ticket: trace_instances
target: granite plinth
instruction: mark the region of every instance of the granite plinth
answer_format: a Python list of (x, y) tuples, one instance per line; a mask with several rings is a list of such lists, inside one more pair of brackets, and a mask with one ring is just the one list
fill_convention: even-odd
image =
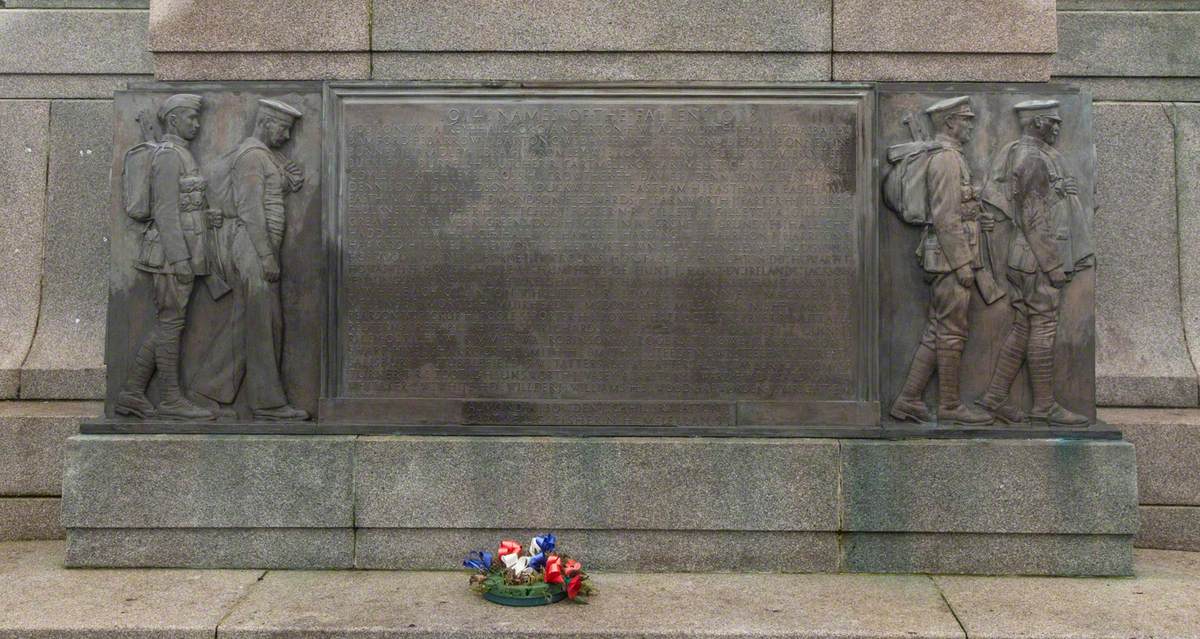
[(1006, 575), (1105, 576), (1133, 574), (1133, 547), (1131, 535), (992, 534), (964, 533), (874, 533), (852, 532), (842, 535), (843, 568), (846, 572)]
[[(586, 557), (588, 567), (600, 570), (621, 571), (634, 564), (645, 572), (722, 572), (734, 567), (743, 572), (830, 573), (839, 571), (839, 536), (836, 532), (788, 531), (668, 530), (592, 530), (559, 528), (555, 531), (573, 556)], [(460, 568), (462, 548), (488, 548), (503, 538), (525, 539), (544, 533), (545, 529), (358, 528), (355, 537), (355, 569), (447, 570)], [(771, 548), (771, 553), (757, 552), (761, 548)]]
[(355, 566), (355, 531), (349, 528), (84, 528), (72, 530), (67, 541), (65, 564), (72, 567), (113, 568), (156, 567), (160, 568), (293, 569), (298, 570), (347, 569)]
[(97, 416), (103, 411), (100, 402), (49, 402), (7, 401), (0, 403), (0, 496), (56, 496), (61, 494), (62, 479), (67, 441), (72, 436), (78, 433), (80, 422)]
[[(565, 532), (602, 565), (638, 570), (722, 571), (722, 555), (706, 549), (738, 547), (738, 565), (750, 571), (948, 571), (987, 574), (1126, 574), (1136, 517), (1131, 445), (1097, 440), (935, 440), (875, 441), (787, 438), (588, 438), (548, 437), (85, 435), (72, 439), (64, 502), (70, 564), (78, 566), (443, 568), (462, 546), (550, 528)], [(846, 553), (845, 547), (881, 551)]]
[(107, 437), (80, 435), (70, 439), (64, 485), (64, 525), (74, 528), (332, 528), (353, 526), (352, 468), (354, 440), (348, 437), (112, 436)]

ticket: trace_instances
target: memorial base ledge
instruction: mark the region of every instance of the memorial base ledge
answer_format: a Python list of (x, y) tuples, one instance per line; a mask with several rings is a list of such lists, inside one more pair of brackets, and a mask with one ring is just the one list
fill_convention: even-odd
[(467, 551), (492, 546), (498, 539), (554, 530), (569, 551), (602, 570), (658, 571), (819, 572), (862, 572), (1073, 575), (1129, 575), (1138, 519), (1133, 445), (1119, 439), (1083, 438), (1002, 439), (998, 437), (918, 438), (520, 437), (512, 436), (83, 434), (70, 440), (63, 503), (68, 566), (82, 567), (297, 568), (455, 569)]

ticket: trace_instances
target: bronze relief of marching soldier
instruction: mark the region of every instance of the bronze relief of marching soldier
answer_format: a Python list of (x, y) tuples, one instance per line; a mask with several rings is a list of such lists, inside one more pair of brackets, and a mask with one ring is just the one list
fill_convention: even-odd
[(1004, 340), (986, 393), (977, 402), (1002, 422), (1019, 423), (1027, 419), (1021, 410), (1008, 402), (1011, 387), (1023, 362), (1027, 365), (1034, 401), (1027, 420), (1054, 426), (1086, 426), (1090, 420), (1059, 405), (1054, 396), (1054, 353), (1062, 293), (1073, 273), (1094, 263), (1088, 219), (1078, 196), (1078, 185), (1062, 155), (1054, 146), (1059, 137), (1062, 121), (1057, 100), (1030, 100), (1013, 106), (1021, 126), (1021, 138), (1003, 147), (993, 159), (989, 179), (982, 198), (1012, 220), (1013, 227), (1007, 264), (1014, 318)]
[[(200, 174), (188, 144), (199, 134), (202, 97), (190, 94), (177, 94), (164, 99), (157, 112), (157, 120), (162, 129), (161, 139), (149, 139), (127, 151), (123, 172), (126, 214), (143, 225), (135, 268), (152, 276), (156, 314), (155, 325), (139, 347), (132, 367), (116, 400), (114, 410), (120, 415), (169, 419), (212, 420), (215, 413), (190, 402), (181, 391), (179, 369), (181, 335), (184, 328), (196, 278), (209, 275), (208, 248), (206, 244), (209, 212), (206, 195), (206, 181)], [(156, 369), (162, 385), (162, 398), (157, 408), (149, 402), (145, 391)]]
[[(994, 290), (994, 281), (981, 254), (983, 211), (962, 147), (972, 139), (976, 116), (966, 95), (940, 101), (925, 109), (937, 132), (933, 140), (899, 145), (889, 151), (889, 158), (896, 166), (890, 179), (900, 193), (887, 201), (907, 222), (925, 227), (916, 255), (931, 288), (925, 326), (902, 389), (889, 410), (894, 419), (931, 423), (934, 417), (921, 397), (935, 370), (938, 374), (939, 386), (937, 421), (944, 425), (982, 426), (994, 421), (991, 415), (960, 401), (960, 366), (968, 334), (968, 313), (972, 288), (978, 286), (989, 304), (1004, 293)], [(891, 190), (891, 183), (885, 183), (885, 191)]]

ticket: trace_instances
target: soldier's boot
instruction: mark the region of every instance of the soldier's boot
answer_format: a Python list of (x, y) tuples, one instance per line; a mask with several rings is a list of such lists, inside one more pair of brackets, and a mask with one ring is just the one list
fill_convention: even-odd
[(936, 366), (937, 360), (935, 350), (922, 343), (916, 352), (904, 385), (901, 392), (892, 405), (889, 413), (893, 418), (903, 421), (913, 421), (923, 423), (933, 421), (933, 415), (923, 400), (922, 396)]
[(1027, 421), (1026, 415), (1018, 408), (1008, 403), (1009, 393), (1023, 360), (1028, 341), (1028, 325), (1018, 320), (1012, 325), (1002, 345), (987, 391), (976, 403), (992, 414), (997, 421), (1009, 424), (1018, 424)]
[(1031, 422), (1042, 423), (1052, 427), (1081, 427), (1089, 424), (1089, 419), (1066, 409), (1056, 402), (1053, 393), (1053, 379), (1054, 339), (1058, 323), (1051, 321), (1044, 321), (1034, 326), (1030, 337), (1028, 362), (1033, 396), (1033, 405), (1029, 416)]
[(309, 419), (309, 414), (304, 410), (285, 404), (284, 406), (266, 409), (257, 409), (253, 411), (253, 415), (256, 420), (277, 421), (304, 421)]
[(182, 394), (179, 383), (179, 371), (178, 366), (180, 334), (182, 326), (177, 330), (163, 331), (165, 336), (156, 347), (156, 363), (162, 380), (163, 394), (156, 412), (159, 418), (174, 420), (189, 420), (208, 421), (216, 418), (214, 413), (192, 403)]
[(126, 381), (118, 395), (114, 407), (114, 412), (119, 415), (134, 416), (145, 419), (154, 416), (156, 411), (153, 405), (145, 395), (145, 390), (155, 369), (154, 346), (156, 336), (152, 335), (143, 342), (135, 357), (134, 364)]
[(939, 425), (981, 426), (993, 423), (993, 417), (988, 413), (961, 403), (959, 393), (959, 373), (962, 351), (952, 348), (942, 347), (937, 349), (937, 365), (939, 381), (939, 405), (937, 418)]

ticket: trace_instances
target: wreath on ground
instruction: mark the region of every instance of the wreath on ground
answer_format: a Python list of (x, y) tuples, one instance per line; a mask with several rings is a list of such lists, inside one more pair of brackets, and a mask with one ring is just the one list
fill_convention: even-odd
[(463, 566), (476, 572), (470, 578), (470, 587), (489, 601), (509, 606), (532, 606), (550, 604), (566, 599), (582, 603), (594, 592), (587, 575), (578, 561), (558, 549), (555, 535), (549, 534), (533, 537), (527, 548), (512, 540), (501, 541), (495, 554), (485, 551), (472, 551), (463, 562)]

